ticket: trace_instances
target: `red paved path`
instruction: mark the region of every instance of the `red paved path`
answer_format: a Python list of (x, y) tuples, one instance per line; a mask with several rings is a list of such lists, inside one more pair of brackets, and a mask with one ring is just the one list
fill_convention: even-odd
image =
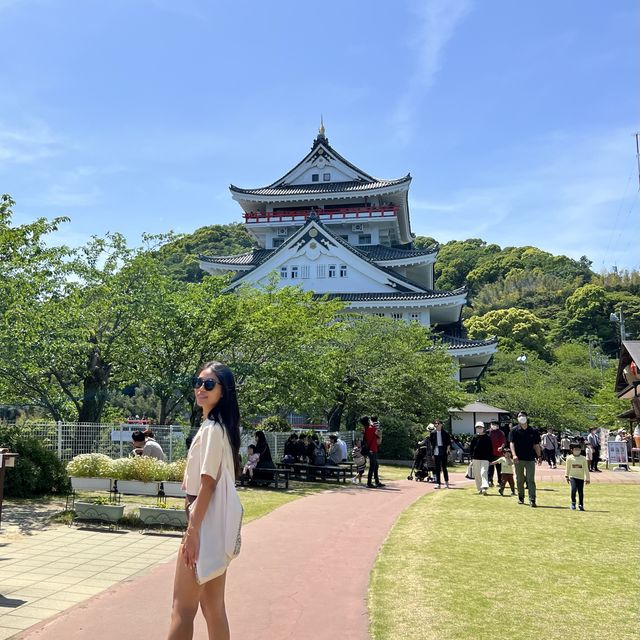
[[(380, 547), (399, 514), (418, 498), (433, 489), (431, 484), (404, 481), (389, 482), (384, 490), (369, 490), (357, 487), (317, 494), (287, 504), (243, 528), (243, 551), (231, 565), (227, 582), (227, 606), (233, 638), (245, 640), (321, 640), (339, 637), (344, 640), (366, 640), (368, 636), (367, 592), (370, 572)], [(167, 636), (174, 564), (170, 563), (157, 567), (147, 575), (130, 582), (125, 582), (27, 631), (20, 637), (31, 640), (102, 640), (120, 638), (142, 640), (161, 640)], [(194, 638), (206, 639), (204, 623), (199, 614)], [(139, 544), (144, 547), (144, 536)]]

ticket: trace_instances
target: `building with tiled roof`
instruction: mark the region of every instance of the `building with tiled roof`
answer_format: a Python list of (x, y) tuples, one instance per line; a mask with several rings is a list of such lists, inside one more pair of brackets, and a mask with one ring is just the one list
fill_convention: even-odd
[(462, 337), (461, 314), (467, 299), (467, 290), (439, 291), (434, 289), (434, 268), (439, 246), (415, 249), (409, 219), (408, 194), (411, 176), (386, 181), (369, 175), (347, 160), (331, 147), (322, 125), (309, 153), (282, 177), (265, 187), (251, 188), (230, 187), (232, 196), (242, 208), (246, 228), (259, 247), (247, 253), (230, 256), (199, 256), (201, 269), (213, 274), (234, 273), (228, 289), (233, 290), (241, 284), (259, 285), (269, 280), (275, 271), (279, 276), (281, 285), (298, 285), (319, 295), (342, 299), (352, 310), (430, 326), (436, 330), (459, 365), (460, 380), (473, 380), (479, 377), (496, 351), (496, 340), (470, 341)]

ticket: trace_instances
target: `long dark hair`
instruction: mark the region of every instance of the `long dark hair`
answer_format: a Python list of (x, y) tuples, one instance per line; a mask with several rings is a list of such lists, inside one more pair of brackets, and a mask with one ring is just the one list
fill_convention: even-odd
[(199, 372), (210, 368), (216, 375), (222, 387), (222, 395), (219, 402), (209, 413), (207, 418), (219, 422), (222, 426), (227, 436), (232, 449), (236, 477), (239, 473), (240, 425), (240, 413), (237, 398), (235, 379), (231, 370), (225, 365), (219, 362), (213, 361), (206, 363), (200, 367)]

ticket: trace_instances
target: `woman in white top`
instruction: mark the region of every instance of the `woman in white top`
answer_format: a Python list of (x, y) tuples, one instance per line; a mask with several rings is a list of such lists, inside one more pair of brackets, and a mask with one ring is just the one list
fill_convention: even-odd
[(200, 528), (216, 488), (216, 480), (223, 464), (235, 479), (238, 474), (240, 435), (239, 425), (240, 419), (234, 376), (229, 368), (219, 362), (210, 362), (204, 365), (193, 381), (196, 403), (202, 409), (204, 420), (189, 449), (183, 486), (187, 494), (187, 503), (191, 503), (188, 526), (177, 559), (169, 640), (185, 640), (193, 637), (193, 621), (200, 605), (206, 620), (209, 639), (228, 640), (230, 636), (224, 601), (226, 572), (202, 584), (198, 583), (195, 570), (200, 544), (206, 544), (206, 540), (200, 541)]

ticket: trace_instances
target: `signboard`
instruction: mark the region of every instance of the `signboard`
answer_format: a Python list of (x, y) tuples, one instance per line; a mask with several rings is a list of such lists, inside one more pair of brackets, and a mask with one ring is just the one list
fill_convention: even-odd
[(628, 465), (627, 448), (626, 442), (608, 441), (608, 464), (617, 464)]

